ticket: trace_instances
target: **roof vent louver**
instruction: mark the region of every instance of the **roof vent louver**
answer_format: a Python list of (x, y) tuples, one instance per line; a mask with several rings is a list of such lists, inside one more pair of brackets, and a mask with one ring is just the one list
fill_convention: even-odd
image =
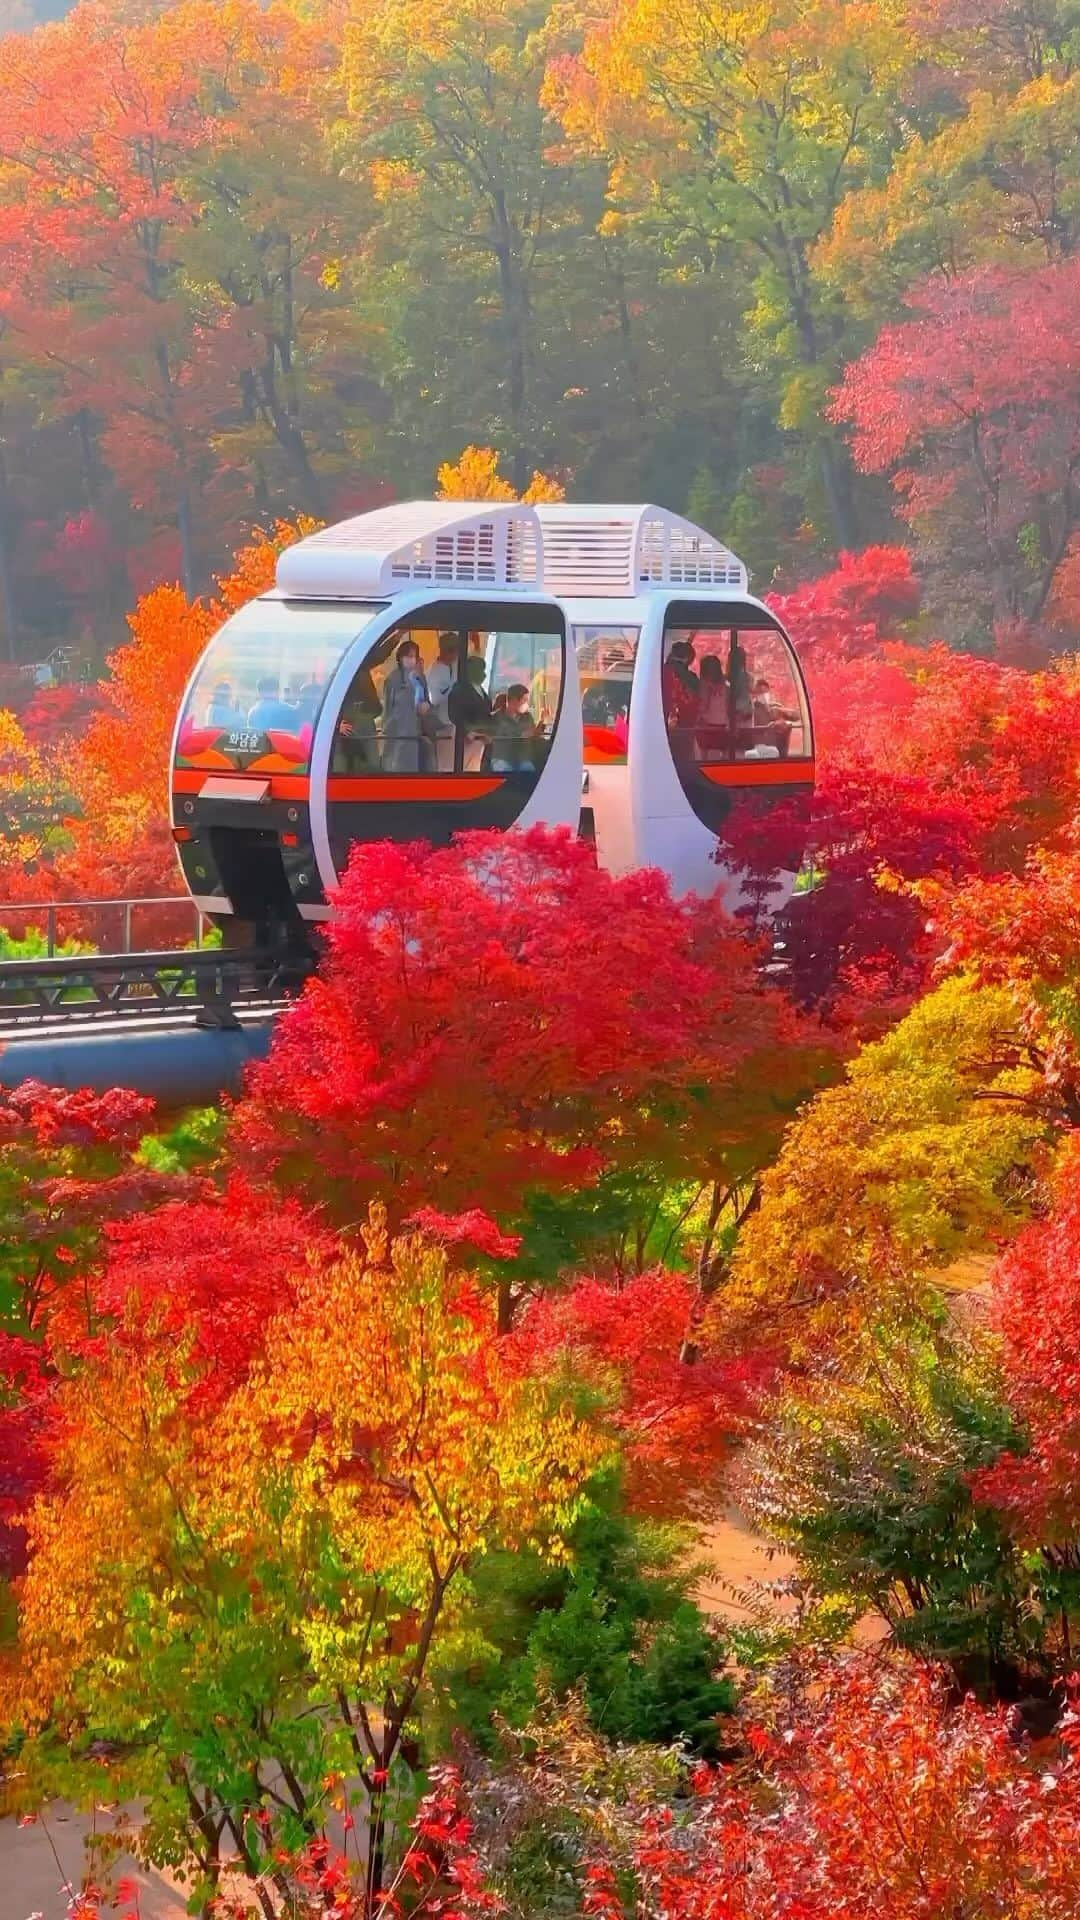
[(516, 503), (411, 502), (377, 510), (321, 530), (286, 550), (277, 561), (277, 586), (283, 593), (305, 598), (385, 598), (414, 586), (466, 587), (497, 590), (542, 588), (542, 547), (536, 509)]
[(595, 506), (542, 505), (538, 510), (543, 540), (546, 591), (571, 597), (628, 597), (654, 588), (673, 587), (747, 592), (748, 570), (719, 540), (681, 517), (654, 506)]

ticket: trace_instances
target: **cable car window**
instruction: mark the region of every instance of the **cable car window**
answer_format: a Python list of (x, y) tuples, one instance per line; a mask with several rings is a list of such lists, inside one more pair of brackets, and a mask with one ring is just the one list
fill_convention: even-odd
[(756, 626), (735, 628), (672, 627), (665, 630), (662, 681), (665, 718), (676, 761), (684, 764), (809, 758), (813, 749), (804, 692), (785, 637), (775, 628)]
[(491, 772), (535, 779), (546, 759), (560, 708), (563, 674), (562, 633), (401, 625), (382, 636), (354, 678), (344, 703), (333, 752), (332, 771), (336, 774), (386, 773), (415, 775)]
[(630, 703), (640, 627), (591, 625), (575, 627), (574, 634), (580, 680), (586, 757), (611, 759), (626, 758)]
[(378, 609), (375, 605), (348, 604), (337, 607), (266, 599), (249, 603), (228, 621), (207, 648), (189, 693), (177, 739), (177, 766), (283, 773), (305, 772), (309, 765), (314, 727), (331, 677), (346, 650)]

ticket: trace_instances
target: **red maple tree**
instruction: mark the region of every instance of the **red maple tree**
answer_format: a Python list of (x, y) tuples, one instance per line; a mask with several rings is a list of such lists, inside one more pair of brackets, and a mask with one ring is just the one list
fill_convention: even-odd
[(876, 546), (856, 552), (840, 552), (835, 568), (782, 594), (769, 593), (768, 602), (797, 641), (801, 659), (812, 669), (819, 651), (830, 660), (848, 660), (878, 651), (883, 641), (896, 637), (897, 629), (918, 611), (920, 591), (910, 550), (899, 546)]
[(504, 1228), (512, 1225), (531, 1191), (570, 1192), (649, 1150), (662, 1127), (676, 1135), (707, 1087), (714, 1096), (763, 1049), (781, 1049), (795, 1025), (782, 997), (761, 982), (757, 954), (714, 901), (674, 901), (662, 876), (648, 871), (617, 878), (597, 869), (591, 848), (565, 832), (464, 834), (451, 848), (383, 843), (355, 847), (338, 899), (325, 959), (299, 1004), (279, 1024), (269, 1060), (255, 1069), (233, 1126), (236, 1152), (252, 1171), (296, 1183), (346, 1225), (362, 1217), (370, 1197), (385, 1200), (395, 1225), (432, 1203), (446, 1215), (482, 1209)]
[(0, 1563), (9, 1568), (18, 1561), (23, 1542), (17, 1518), (45, 1475), (45, 1440), (52, 1390), (71, 1353), (96, 1336), (100, 1322), (94, 1282), (109, 1226), (138, 1217), (188, 1184), (181, 1176), (154, 1171), (135, 1156), (140, 1140), (153, 1124), (153, 1102), (121, 1088), (99, 1096), (86, 1090), (69, 1092), (28, 1082), (11, 1091), (0, 1091)]
[(727, 1354), (708, 1352), (691, 1363), (682, 1357), (683, 1340), (698, 1303), (692, 1276), (655, 1268), (620, 1284), (593, 1278), (576, 1279), (565, 1292), (535, 1299), (528, 1306), (516, 1338), (527, 1361), (568, 1359), (581, 1376), (594, 1382), (608, 1395), (628, 1472), (629, 1490), (635, 1503), (670, 1516), (715, 1484), (718, 1469), (773, 1372), (767, 1353)]
[(1023, 1453), (1007, 1454), (978, 1476), (974, 1484), (978, 1497), (1002, 1510), (1024, 1543), (1041, 1549), (1054, 1561), (1075, 1568), (1080, 1552), (1080, 1269), (1076, 1257), (1080, 1228), (1080, 1141), (1070, 1138), (1057, 1171), (1053, 1206), (1048, 1218), (1029, 1228), (1003, 1255), (993, 1276), (993, 1318), (1002, 1341), (1005, 1390), (1027, 1439)]
[(866, 472), (891, 472), (906, 516), (923, 530), (936, 526), (950, 547), (949, 590), (960, 611), (981, 604), (991, 620), (1040, 619), (1080, 516), (1073, 478), (1080, 453), (1080, 402), (1074, 373), (1080, 342), (1080, 265), (1072, 258), (1022, 273), (1000, 266), (981, 266), (968, 272), (927, 281), (907, 297), (914, 318), (883, 329), (866, 353), (847, 368), (833, 401), (832, 416), (850, 423), (855, 460)]
[[(813, 1682), (793, 1710), (779, 1709), (770, 1725), (750, 1731), (755, 1767), (740, 1780), (701, 1771), (696, 1806), (678, 1825), (667, 1811), (649, 1821), (633, 1855), (637, 1920), (869, 1920), (1073, 1920), (1080, 1897), (1080, 1749), (1074, 1717), (1063, 1727), (1063, 1753), (1056, 1763), (1034, 1767), (1016, 1744), (1005, 1712), (987, 1713), (970, 1700), (955, 1708), (934, 1671), (912, 1663), (889, 1666), (848, 1660), (803, 1677)], [(587, 1877), (586, 1911), (597, 1920), (625, 1920), (622, 1891), (612, 1858), (599, 1850)]]

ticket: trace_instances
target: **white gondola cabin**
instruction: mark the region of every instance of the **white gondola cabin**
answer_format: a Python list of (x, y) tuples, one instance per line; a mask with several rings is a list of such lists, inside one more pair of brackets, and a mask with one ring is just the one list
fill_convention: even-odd
[(308, 537), (280, 556), (275, 588), (236, 613), (210, 642), (189, 683), (173, 740), (172, 819), (185, 881), (195, 900), (233, 939), (263, 942), (324, 919), (353, 841), (385, 838), (445, 842), (458, 830), (542, 823), (583, 826), (595, 837), (599, 861), (614, 870), (657, 864), (680, 890), (712, 891), (725, 880), (716, 842), (734, 795), (788, 796), (813, 784), (810, 710), (793, 648), (775, 617), (748, 593), (745, 569), (718, 541), (663, 509), (421, 502), (380, 509)]

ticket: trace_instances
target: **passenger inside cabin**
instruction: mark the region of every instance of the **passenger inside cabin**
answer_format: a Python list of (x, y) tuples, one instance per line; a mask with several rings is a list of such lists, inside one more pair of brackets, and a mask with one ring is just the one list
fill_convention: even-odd
[(773, 725), (779, 723), (798, 725), (801, 717), (797, 710), (786, 709), (775, 700), (769, 681), (762, 677), (755, 681), (753, 686), (754, 718), (754, 725)]
[(382, 703), (369, 670), (361, 669), (354, 678), (339, 726), (334, 770), (348, 773), (379, 767), (377, 724), (382, 711)]
[(448, 717), (453, 727), (461, 729), (464, 735), (463, 771), (476, 771), (480, 767), (484, 751), (492, 732), (493, 706), (484, 686), (487, 670), (484, 656), (471, 653), (467, 659), (465, 680), (454, 684), (448, 696)]
[(753, 701), (751, 680), (745, 650), (737, 638), (733, 635), (728, 659), (728, 677), (733, 713), (737, 721), (748, 722), (752, 720)]
[(427, 683), (435, 724), (435, 746), (438, 771), (451, 773), (454, 763), (454, 728), (449, 711), (449, 698), (458, 676), (458, 636), (456, 632), (439, 632), (437, 657), (427, 674)]
[(710, 759), (723, 755), (728, 748), (730, 712), (728, 684), (721, 661), (717, 655), (708, 654), (702, 660), (700, 670), (700, 693), (698, 702), (695, 741), (699, 758)]
[(692, 697), (696, 698), (699, 690), (699, 676), (695, 669), (695, 650), (692, 640), (674, 642), (670, 650), (670, 658), (675, 673), (681, 684)]
[(317, 681), (311, 680), (300, 685), (296, 698), (297, 712), (300, 723), (309, 726), (313, 725), (322, 699), (323, 689)]
[(507, 688), (505, 710), (494, 716), (491, 763), (492, 771), (500, 773), (536, 773), (536, 749), (534, 744), (538, 735), (537, 725), (529, 707), (529, 689), (520, 682)]
[(280, 698), (278, 680), (273, 677), (263, 677), (257, 683), (257, 699), (248, 714), (248, 726), (254, 730), (262, 732), (273, 730), (291, 731), (295, 727), (298, 717), (296, 708)]
[(207, 709), (206, 720), (207, 726), (223, 729), (234, 729), (242, 725), (242, 716), (235, 706), (232, 687), (229, 682), (222, 681), (215, 686)]
[(433, 743), (427, 736), (427, 727), (433, 712), (418, 646), (414, 640), (403, 640), (396, 650), (394, 669), (387, 675), (383, 689), (382, 714), (383, 767), (388, 772), (413, 773), (429, 771), (434, 755), (430, 750)]
[(692, 734), (698, 718), (700, 687), (698, 676), (693, 671), (694, 651), (690, 641), (676, 640), (670, 646), (663, 670), (663, 703), (674, 754), (689, 756)]
[(433, 708), (443, 724), (449, 725), (448, 704), (449, 693), (458, 678), (458, 635), (454, 632), (439, 632), (437, 658), (427, 673), (428, 690)]

